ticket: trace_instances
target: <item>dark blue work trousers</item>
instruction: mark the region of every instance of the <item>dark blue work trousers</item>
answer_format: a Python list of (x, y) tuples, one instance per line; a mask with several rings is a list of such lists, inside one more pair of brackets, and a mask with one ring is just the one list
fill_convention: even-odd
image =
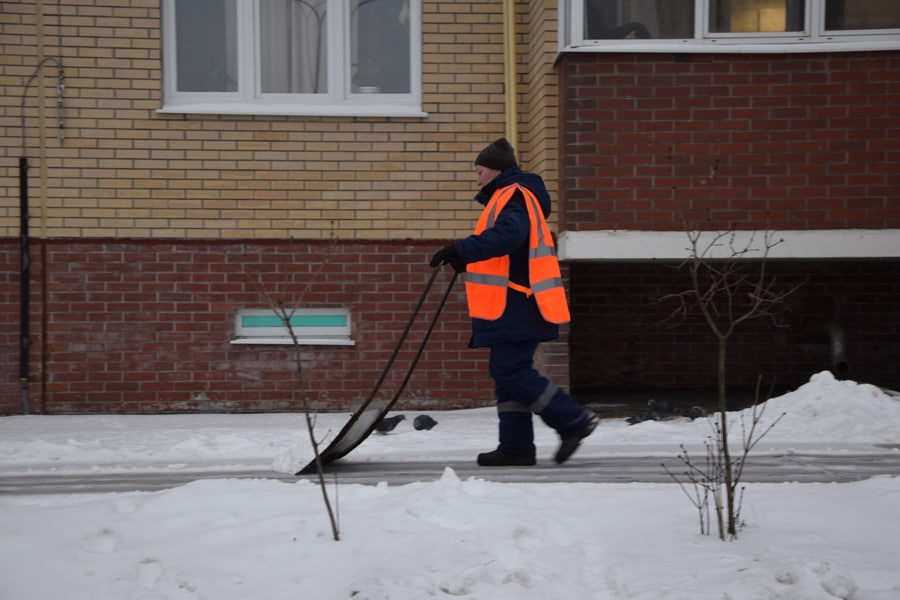
[(537, 341), (493, 343), (490, 347), (489, 370), (495, 384), (499, 424), (499, 449), (512, 454), (530, 456), (536, 455), (532, 414), (538, 414), (547, 425), (557, 431), (561, 438), (566, 438), (582, 429), (590, 419), (590, 413), (567, 393), (537, 371), (533, 366), (534, 354), (538, 345)]

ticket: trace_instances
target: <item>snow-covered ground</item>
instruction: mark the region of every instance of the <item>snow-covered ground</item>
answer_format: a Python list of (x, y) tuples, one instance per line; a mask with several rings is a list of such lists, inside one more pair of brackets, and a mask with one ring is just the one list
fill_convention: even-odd
[[(328, 491), (339, 512), (341, 541), (333, 542), (319, 487), (312, 483), (228, 478), (205, 480), (158, 492), (0, 496), (0, 600), (108, 600), (193, 599), (225, 600), (366, 599), (414, 600), (456, 597), (489, 600), (563, 599), (818, 599), (893, 600), (900, 598), (900, 478), (884, 476), (853, 483), (751, 483), (743, 493), (743, 528), (736, 542), (699, 535), (698, 513), (677, 484), (496, 483), (477, 478), (462, 480), (449, 468), (439, 479), (399, 486), (342, 484)], [(0, 475), (156, 472), (265, 469), (289, 473), (311, 458), (303, 414), (58, 416), (0, 416)], [(762, 426), (785, 414), (753, 452), (886, 453), (900, 442), (900, 397), (869, 385), (838, 381), (825, 371), (794, 392), (767, 401)], [(493, 409), (428, 413), (440, 423), (430, 431), (412, 429), (413, 412), (389, 435), (373, 435), (352, 453), (354, 461), (469, 460), (496, 444), (496, 417)], [(712, 430), (707, 419), (646, 422), (631, 426), (618, 419), (605, 420), (570, 461), (627, 455), (675, 457), (681, 444), (698, 453)], [(538, 423), (539, 462), (550, 463), (557, 444), (554, 433)], [(320, 438), (339, 431), (348, 415), (326, 414), (316, 418)], [(734, 437), (742, 414), (733, 413)]]

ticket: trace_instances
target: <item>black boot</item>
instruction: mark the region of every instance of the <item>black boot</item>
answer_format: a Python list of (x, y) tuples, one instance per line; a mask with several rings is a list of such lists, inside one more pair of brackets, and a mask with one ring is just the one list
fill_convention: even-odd
[(499, 449), (493, 451), (479, 454), (477, 458), (477, 465), (491, 467), (495, 466), (532, 466), (536, 464), (536, 460), (535, 456), (512, 454)]
[(591, 414), (585, 425), (566, 437), (562, 438), (560, 446), (555, 456), (556, 463), (561, 464), (565, 462), (577, 449), (583, 439), (590, 435), (599, 424), (599, 419), (593, 414)]

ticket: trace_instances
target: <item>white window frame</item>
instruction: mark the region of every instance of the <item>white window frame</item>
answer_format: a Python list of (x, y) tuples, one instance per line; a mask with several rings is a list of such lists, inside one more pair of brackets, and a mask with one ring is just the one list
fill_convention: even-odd
[[(345, 308), (298, 309), (289, 312), (293, 332), (299, 345), (328, 345), (351, 346), (356, 344), (351, 337), (352, 331), (350, 310)], [(293, 345), (294, 341), (288, 329), (282, 322), (280, 317), (269, 308), (243, 308), (235, 311), (234, 334), (231, 344), (244, 345)]]
[(238, 92), (179, 92), (176, 85), (175, 0), (162, 0), (163, 78), (163, 103), (157, 113), (348, 116), (382, 116), (425, 117), (422, 107), (422, 35), (421, 0), (409, 0), (409, 16), (411, 43), (410, 54), (410, 94), (368, 94), (352, 92), (351, 75), (342, 65), (349, 64), (350, 46), (348, 10), (350, 0), (329, 0), (326, 22), (329, 58), (328, 63), (328, 92), (321, 94), (263, 94), (259, 92), (261, 76), (256, 67), (259, 61), (258, 18), (260, 0), (236, 0), (238, 47)]
[(870, 30), (847, 30), (835, 31), (825, 30), (824, 0), (805, 0), (805, 26), (803, 31), (797, 32), (725, 33), (709, 32), (708, 20), (710, 0), (695, 0), (694, 37), (681, 39), (659, 39), (593, 40), (584, 38), (584, 0), (560, 0), (559, 52), (660, 52), (693, 53), (797, 53), (884, 50), (900, 49), (900, 29)]

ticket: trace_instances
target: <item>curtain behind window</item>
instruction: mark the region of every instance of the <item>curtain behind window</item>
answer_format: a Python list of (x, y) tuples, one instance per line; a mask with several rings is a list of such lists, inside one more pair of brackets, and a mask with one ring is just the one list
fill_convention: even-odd
[(326, 0), (267, 0), (260, 3), (260, 68), (262, 93), (327, 93), (326, 13)]

